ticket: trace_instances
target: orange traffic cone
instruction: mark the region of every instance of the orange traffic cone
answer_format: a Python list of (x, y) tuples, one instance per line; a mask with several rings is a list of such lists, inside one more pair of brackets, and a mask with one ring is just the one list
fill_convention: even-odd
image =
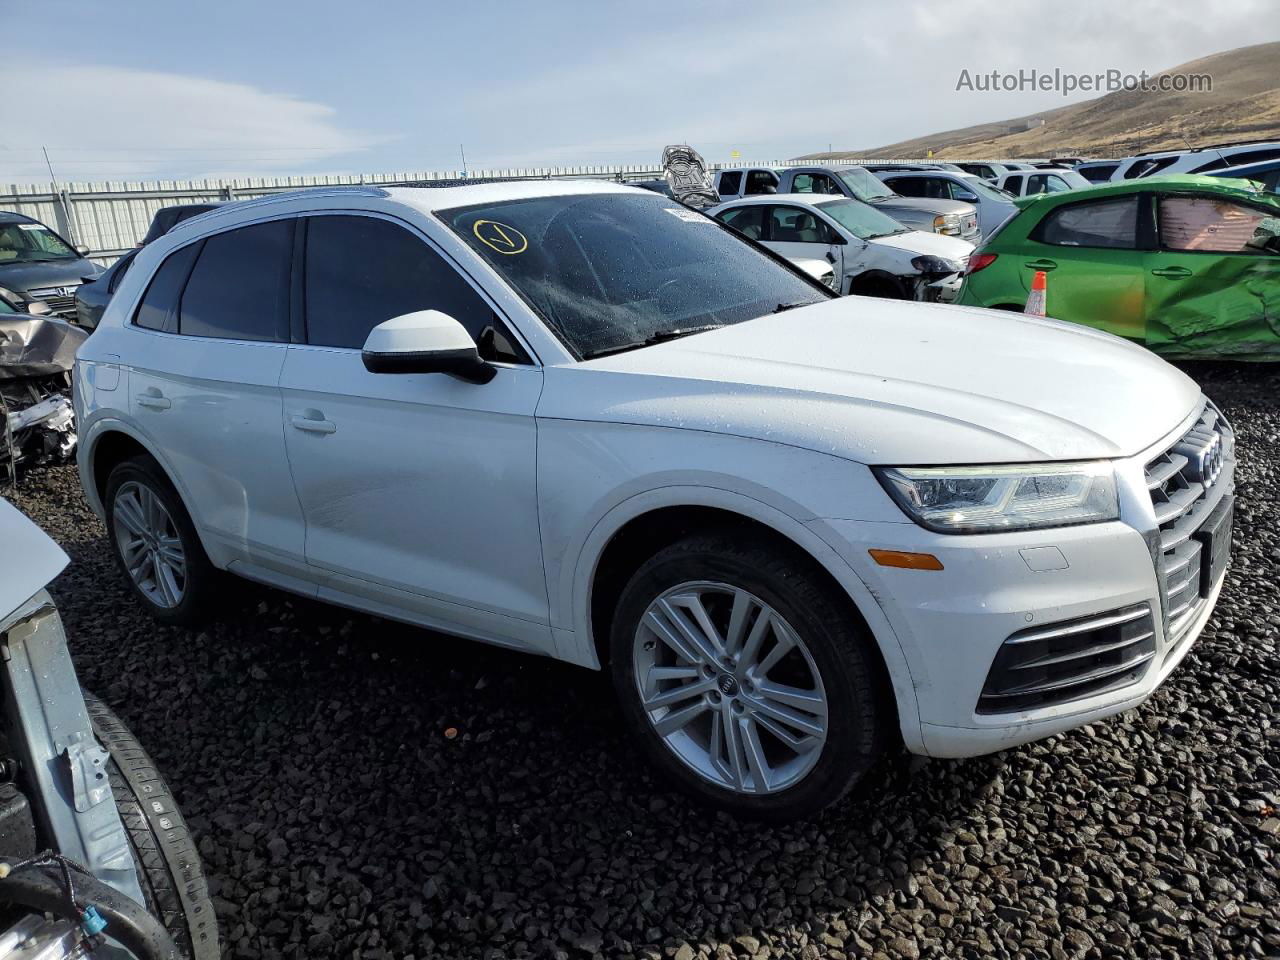
[(1047, 285), (1046, 271), (1038, 270), (1034, 276), (1030, 294), (1025, 305), (1024, 314), (1046, 317)]

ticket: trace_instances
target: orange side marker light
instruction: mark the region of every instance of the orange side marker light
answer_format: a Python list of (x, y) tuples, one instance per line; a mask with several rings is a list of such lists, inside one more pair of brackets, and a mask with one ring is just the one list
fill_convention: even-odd
[(944, 569), (942, 562), (932, 554), (907, 552), (891, 550), (869, 549), (872, 558), (881, 566), (920, 570), (939, 571)]

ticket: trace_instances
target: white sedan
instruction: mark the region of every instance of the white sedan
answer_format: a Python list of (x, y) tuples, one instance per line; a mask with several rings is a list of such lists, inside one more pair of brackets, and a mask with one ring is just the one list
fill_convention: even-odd
[(748, 197), (717, 206), (707, 212), (749, 238), (787, 258), (824, 259), (833, 266), (841, 293), (905, 299), (949, 301), (957, 297), (972, 244), (954, 237), (910, 229), (870, 205), (845, 197), (808, 193)]
[(1084, 327), (985, 310), (838, 297), (716, 221), (657, 194), (612, 183), (533, 180), (443, 187), (318, 189), (239, 203), (188, 220), (141, 251), (79, 355), (74, 376), (81, 481), (134, 595), (161, 622), (185, 624), (216, 612), (222, 571), (337, 604), (427, 626), (426, 646), (468, 637), (611, 672), (621, 716), (645, 756), (688, 792), (742, 814), (778, 820), (810, 815), (840, 798), (891, 742), (930, 756), (965, 756), (1004, 749), (1113, 714), (1145, 700), (1187, 653), (1217, 600), (1229, 554), (1234, 459), (1231, 430), (1191, 379), (1142, 348)]

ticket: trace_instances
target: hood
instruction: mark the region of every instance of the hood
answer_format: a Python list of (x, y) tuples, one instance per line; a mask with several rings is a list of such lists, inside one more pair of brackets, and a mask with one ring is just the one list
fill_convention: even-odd
[(852, 297), (845, 297), (593, 361), (548, 368), (538, 417), (673, 426), (785, 443), (870, 464), (895, 465), (1034, 462), (1131, 456), (1153, 444), (1184, 420), (1201, 398), (1192, 380), (1142, 347), (1086, 327), (999, 311)]
[(54, 286), (79, 286), (85, 276), (97, 277), (103, 269), (87, 259), (76, 259), (33, 263), (0, 261), (0, 286), (18, 292), (22, 292)]
[(0, 623), (4, 622), (11, 613), (56, 577), (69, 561), (62, 549), (37, 526), (5, 500), (0, 499), (0, 543), (4, 543), (4, 549), (0, 551)]
[(78, 348), (88, 337), (87, 331), (53, 315), (35, 316), (24, 313), (0, 314), (0, 381), (68, 372), (72, 369)]
[(930, 255), (954, 261), (965, 261), (975, 247), (971, 242), (946, 235), (915, 230), (899, 234), (877, 238), (871, 241), (878, 246), (888, 246), (908, 253), (913, 256)]
[(933, 214), (953, 214), (962, 215), (975, 213), (975, 207), (971, 203), (947, 199), (925, 198), (897, 196), (890, 199), (872, 202), (870, 205), (892, 215), (892, 209), (915, 211)]

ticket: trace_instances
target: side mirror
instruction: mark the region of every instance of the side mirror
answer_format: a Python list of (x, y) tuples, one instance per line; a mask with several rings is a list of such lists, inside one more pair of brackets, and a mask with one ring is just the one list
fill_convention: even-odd
[(955, 196), (956, 199), (964, 202), (975, 203), (975, 204), (979, 202), (978, 196), (971, 192), (966, 191), (962, 192), (958, 192)]
[(362, 358), (365, 368), (373, 373), (447, 373), (473, 383), (486, 383), (495, 377), (496, 369), (480, 357), (475, 343), (471, 336), (457, 320), (439, 311), (425, 310), (402, 315), (380, 323), (371, 330), (363, 347)]
[(89, 254), (90, 250), (89, 246), (82, 244), (80, 244), (75, 247), (76, 252), (82, 256), (86, 256)]

